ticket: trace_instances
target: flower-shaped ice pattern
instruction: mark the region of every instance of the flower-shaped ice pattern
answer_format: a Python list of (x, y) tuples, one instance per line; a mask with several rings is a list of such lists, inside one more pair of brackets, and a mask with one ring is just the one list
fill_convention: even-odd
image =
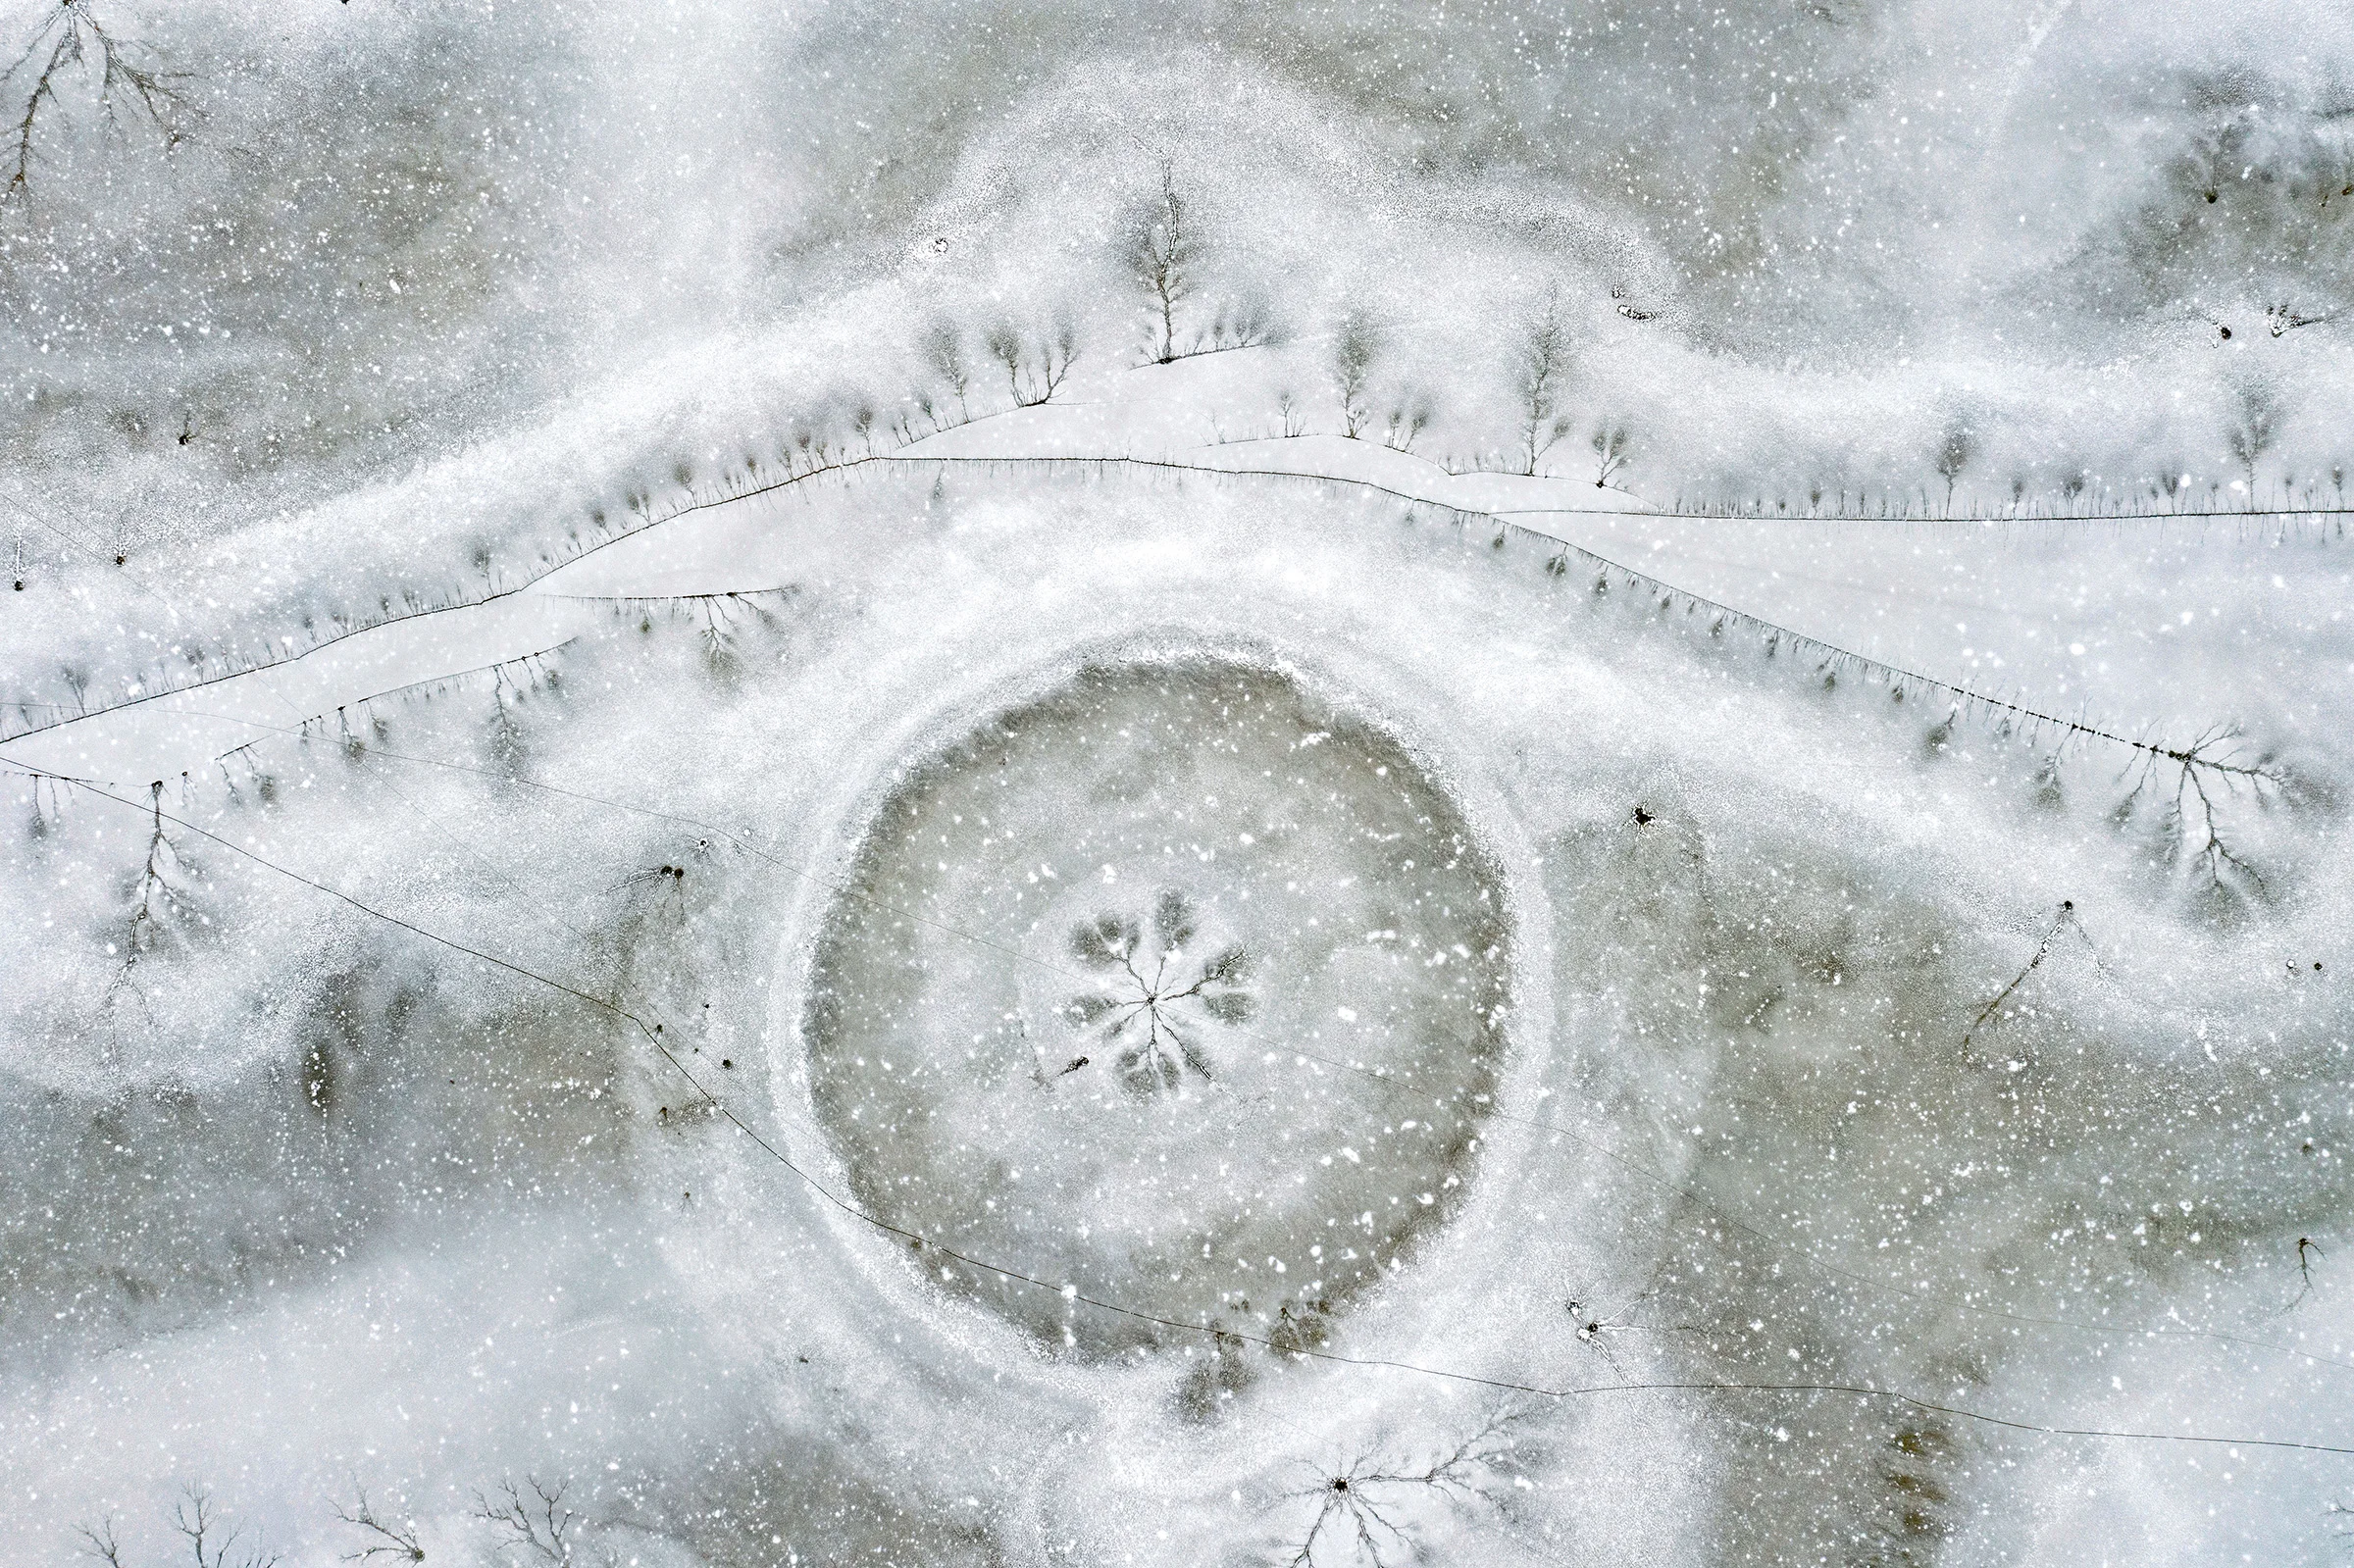
[[(1181, 892), (1163, 889), (1156, 900), (1149, 931), (1132, 916), (1107, 913), (1076, 926), (1069, 940), (1072, 954), (1100, 976), (1100, 988), (1071, 999), (1062, 1010), (1078, 1031), (1097, 1033), (1125, 1088), (1141, 1093), (1178, 1088), (1188, 1071), (1207, 1082), (1216, 1076), (1203, 1045), (1204, 1020), (1231, 1027), (1246, 1023), (1254, 1014), (1254, 998), (1241, 986), (1250, 969), (1250, 956), (1240, 944), (1225, 944), (1199, 962), (1188, 951), (1199, 933), (1194, 906)], [(1095, 1058), (1081, 1055), (1065, 1072), (1074, 1071)]]

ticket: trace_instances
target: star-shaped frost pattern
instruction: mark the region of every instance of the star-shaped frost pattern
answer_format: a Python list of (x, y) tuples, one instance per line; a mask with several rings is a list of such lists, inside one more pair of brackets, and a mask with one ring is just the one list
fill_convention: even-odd
[[(1078, 1031), (1099, 1033), (1124, 1087), (1140, 1094), (1177, 1088), (1189, 1072), (1207, 1082), (1216, 1077), (1203, 1043), (1206, 1022), (1238, 1027), (1253, 1018), (1256, 1001), (1242, 986), (1252, 965), (1245, 947), (1229, 943), (1198, 962), (1189, 949), (1199, 933), (1193, 904), (1180, 892), (1165, 889), (1158, 894), (1149, 927), (1133, 917), (1108, 912), (1075, 927), (1070, 937), (1071, 954), (1099, 975), (1100, 988), (1071, 999), (1061, 1010)], [(1092, 1060), (1082, 1055), (1066, 1073)]]

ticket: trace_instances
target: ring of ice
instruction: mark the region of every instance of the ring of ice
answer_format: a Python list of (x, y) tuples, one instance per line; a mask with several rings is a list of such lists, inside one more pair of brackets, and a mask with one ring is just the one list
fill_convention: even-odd
[[(1308, 1347), (1350, 1298), (1405, 1265), (1416, 1239), (1446, 1222), (1462, 1196), (1504, 1056), (1510, 941), (1500, 875), (1447, 791), (1392, 737), (1266, 667), (1201, 659), (1086, 668), (1051, 695), (994, 717), (910, 771), (878, 810), (815, 947), (802, 1024), (812, 1099), (862, 1207), (933, 1244), (1153, 1316)], [(911, 1247), (929, 1280), (985, 1300), (1048, 1344), (1089, 1357), (1163, 1340), (1171, 1331)]]

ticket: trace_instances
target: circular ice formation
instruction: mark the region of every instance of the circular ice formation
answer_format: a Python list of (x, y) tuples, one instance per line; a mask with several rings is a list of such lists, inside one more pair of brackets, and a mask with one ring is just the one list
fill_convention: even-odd
[[(1206, 659), (1087, 668), (1049, 697), (996, 718), (915, 769), (879, 809), (816, 946), (803, 1024), (812, 1097), (863, 1208), (940, 1247), (1159, 1317), (1312, 1345), (1326, 1320), (1455, 1209), (1501, 1063), (1509, 954), (1501, 879), (1450, 797), (1388, 734), (1324, 705), (1274, 670)], [(988, 1301), (1049, 1344), (1098, 1355), (1156, 1340), (1164, 1331), (915, 1248), (930, 1280)]]

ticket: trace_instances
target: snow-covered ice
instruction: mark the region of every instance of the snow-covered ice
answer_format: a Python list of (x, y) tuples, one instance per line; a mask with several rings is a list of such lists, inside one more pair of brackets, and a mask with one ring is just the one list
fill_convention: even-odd
[(2346, 562), (2350, 21), (2323, 7), (2007, 5), (1159, 9), (1107, 19), (1063, 5), (530, 10), (77, 0), (19, 16), (0, 230), (0, 1556), (116, 1562), (784, 1564), (2334, 1561), (2354, 1488), (2349, 965), (2354, 965), (2354, 581)]

